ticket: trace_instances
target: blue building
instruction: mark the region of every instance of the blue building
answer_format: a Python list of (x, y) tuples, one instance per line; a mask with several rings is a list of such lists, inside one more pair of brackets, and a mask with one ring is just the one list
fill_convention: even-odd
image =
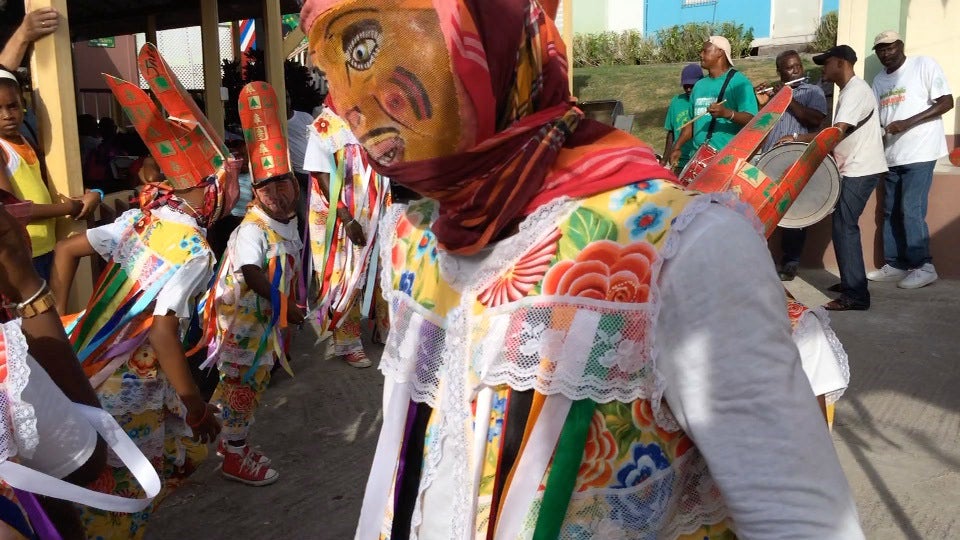
[(839, 9), (839, 0), (580, 0), (573, 0), (574, 31), (578, 33), (590, 33), (604, 31), (640, 30), (646, 35), (651, 36), (661, 29), (680, 24), (691, 23), (710, 23), (735, 22), (753, 30), (754, 46), (800, 43), (809, 40), (814, 34), (822, 14)]

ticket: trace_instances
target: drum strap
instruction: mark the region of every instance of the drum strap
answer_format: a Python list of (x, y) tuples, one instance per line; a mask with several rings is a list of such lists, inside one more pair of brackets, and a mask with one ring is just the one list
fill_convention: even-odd
[(848, 136), (867, 123), (872, 117), (876, 109), (872, 109), (867, 117), (866, 117), (848, 130), (846, 132), (844, 136)]
[[(723, 101), (725, 91), (736, 72), (734, 68), (729, 69), (729, 70), (716, 100), (717, 103)], [(718, 118), (712, 117), (708, 128), (705, 143), (710, 141), (715, 130)]]

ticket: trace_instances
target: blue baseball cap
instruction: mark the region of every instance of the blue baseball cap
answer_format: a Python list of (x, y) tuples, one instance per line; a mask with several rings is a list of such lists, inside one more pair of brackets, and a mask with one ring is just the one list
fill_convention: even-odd
[(700, 65), (695, 63), (690, 63), (683, 68), (681, 75), (681, 86), (693, 85), (698, 81), (703, 78), (703, 71)]

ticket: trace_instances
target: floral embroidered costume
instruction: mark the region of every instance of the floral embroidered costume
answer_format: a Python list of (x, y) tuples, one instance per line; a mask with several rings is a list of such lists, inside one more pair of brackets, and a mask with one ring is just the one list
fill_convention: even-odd
[[(312, 176), (309, 209), (308, 243), (311, 256), (308, 261), (315, 277), (310, 296), (321, 332), (329, 329), (333, 331), (334, 353), (349, 360), (354, 359), (368, 366), (361, 341), (361, 317), (376, 311), (378, 329), (384, 336), (387, 328), (385, 319), (386, 305), (371, 305), (382, 296), (375, 295), (377, 270), (377, 235), (380, 219), (389, 202), (389, 181), (372, 169), (361, 146), (342, 119), (327, 106), (324, 110), (308, 129), (308, 142), (304, 166)], [(366, 246), (356, 245), (347, 235), (348, 222), (339, 216), (348, 214), (360, 227), (366, 240)], [(319, 177), (321, 173), (329, 174), (329, 184)], [(331, 205), (339, 210), (330, 213)]]
[[(236, 173), (221, 140), (211, 139), (207, 123), (172, 75), (165, 74), (166, 67), (153, 45), (142, 48), (139, 61), (155, 94), (176, 122), (166, 121), (153, 102), (140, 88), (106, 75), (108, 83), (166, 175), (166, 184), (151, 184), (141, 192), (141, 209), (127, 211), (111, 224), (88, 230), (86, 237), (93, 249), (108, 262), (83, 313), (65, 319), (68, 335), (105, 411), (113, 415), (159, 472), (167, 493), (193, 472), (206, 455), (206, 447), (188, 440), (195, 434), (186, 422), (187, 410), (160, 366), (157, 353), (148, 338), (156, 317), (172, 315), (184, 323), (195, 314), (195, 304), (213, 277), (214, 257), (207, 242), (205, 228), (233, 206), (237, 194)], [(162, 497), (158, 497), (152, 506), (137, 514), (119, 514), (81, 506), (82, 518), (89, 538), (143, 538), (150, 515)], [(140, 489), (130, 472), (111, 456), (110, 466), (92, 487), (99, 491), (129, 496)], [(181, 190), (203, 189), (203, 205), (199, 209), (180, 196)]]
[[(703, 195), (680, 188), (647, 146), (627, 134), (585, 119), (569, 102), (566, 56), (550, 16), (557, 5), (525, 0), (307, 0), (301, 16), (315, 59), (328, 77), (335, 103), (381, 173), (427, 198), (421, 202), (392, 206), (382, 231), (383, 288), (390, 305), (391, 330), (380, 366), (385, 376), (383, 423), (355, 536), (360, 540), (421, 538), (706, 539), (785, 536), (862, 539), (851, 496), (792, 342), (781, 289), (752, 211), (732, 194)], [(406, 43), (418, 43), (418, 54), (411, 58)]]
[[(221, 438), (244, 449), (243, 458), (249, 458), (245, 443), (257, 407), (269, 383), (272, 369), (277, 359), (285, 362), (288, 304), (295, 301), (294, 290), (302, 247), (295, 214), (296, 184), (290, 168), (287, 147), (276, 112), (276, 96), (268, 83), (250, 83), (240, 94), (240, 114), (249, 153), (256, 204), (250, 206), (242, 222), (231, 235), (216, 282), (207, 299), (209, 325), (215, 325), (215, 336), (208, 350), (208, 359), (204, 367), (216, 364), (220, 372), (220, 381), (211, 401), (221, 409), (223, 423)], [(280, 221), (263, 209), (270, 206), (272, 199), (266, 199), (262, 191), (281, 181), (291, 188), (289, 199), (270, 210), (271, 214), (287, 215), (286, 221)], [(244, 278), (244, 266), (252, 266), (265, 273), (270, 287), (268, 299), (257, 293)], [(230, 463), (224, 463), (223, 472), (231, 478), (262, 486), (278, 478), (276, 471), (260, 468), (253, 479), (230, 474)], [(263, 456), (257, 456), (255, 460), (246, 463), (247, 469), (256, 469)], [(221, 451), (226, 453), (228, 444), (220, 444)]]

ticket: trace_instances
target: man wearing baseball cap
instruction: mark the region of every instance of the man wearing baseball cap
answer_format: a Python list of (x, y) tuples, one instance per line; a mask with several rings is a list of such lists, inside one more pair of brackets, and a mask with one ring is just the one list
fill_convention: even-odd
[[(842, 282), (829, 290), (842, 293), (838, 298), (826, 304), (825, 308), (833, 311), (866, 310), (871, 304), (864, 264), (860, 230), (858, 222), (868, 200), (887, 169), (883, 154), (882, 131), (878, 117), (876, 100), (868, 84), (853, 73), (857, 55), (848, 45), (838, 45), (813, 58), (816, 64), (823, 66), (823, 80), (839, 85), (840, 91), (833, 125), (842, 131), (843, 139), (835, 148), (833, 154), (842, 178), (840, 198), (833, 216), (832, 236)], [(816, 133), (786, 137), (780, 140), (812, 141)]]
[(884, 144), (886, 162), (890, 169), (884, 179), (884, 216), (883, 233), (885, 266), (868, 274), (869, 280), (896, 282), (900, 288), (913, 289), (929, 285), (938, 279), (929, 250), (929, 231), (925, 220), (929, 193), (937, 160), (947, 155), (947, 149), (942, 115), (953, 108), (954, 100), (942, 69), (934, 59), (923, 56), (905, 57), (903, 39), (896, 31), (888, 30), (876, 36), (873, 49), (884, 68), (873, 80), (873, 91), (879, 103), (879, 116), (885, 132)]
[[(692, 63), (685, 66), (681, 73), (681, 85), (683, 92), (675, 96), (670, 102), (666, 116), (664, 126), (666, 133), (666, 139), (663, 157), (661, 161), (661, 165), (667, 165), (670, 150), (674, 143), (681, 133), (681, 129), (690, 119), (690, 95), (695, 84), (703, 78), (703, 70), (699, 64)], [(696, 149), (693, 145), (691, 140), (681, 147), (680, 159), (674, 166), (682, 170)]]
[(730, 41), (722, 36), (711, 36), (703, 45), (700, 53), (701, 67), (707, 70), (708, 74), (694, 85), (690, 98), (691, 106), (690, 113), (692, 118), (705, 113), (709, 113), (695, 122), (684, 127), (670, 154), (670, 162), (677, 163), (681, 157), (681, 149), (687, 142), (692, 140), (694, 150), (707, 143), (716, 150), (722, 149), (758, 111), (758, 105), (752, 83), (741, 73), (733, 69)]

